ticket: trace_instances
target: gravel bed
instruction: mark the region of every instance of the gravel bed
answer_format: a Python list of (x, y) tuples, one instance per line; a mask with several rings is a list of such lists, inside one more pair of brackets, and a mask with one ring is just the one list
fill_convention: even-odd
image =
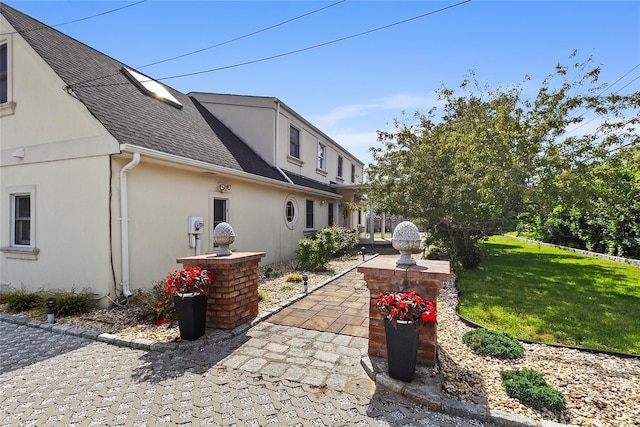
[[(441, 292), (438, 303), (438, 320), (439, 368), (443, 381), (444, 392), (451, 398), (472, 403), (487, 405), (491, 408), (540, 420), (548, 420), (580, 426), (640, 426), (640, 358), (625, 358), (604, 354), (536, 344), (524, 344), (525, 357), (517, 360), (502, 360), (477, 355), (462, 342), (462, 335), (471, 328), (459, 319), (456, 312), (458, 297), (454, 285), (448, 282)], [(140, 322), (140, 309), (131, 304), (125, 308), (98, 310), (78, 317), (56, 318), (57, 322), (75, 327), (132, 338), (144, 338), (158, 342), (179, 341), (179, 332), (176, 322), (158, 326)], [(500, 377), (500, 370), (524, 368), (534, 368), (542, 374), (550, 386), (561, 391), (568, 405), (562, 414), (534, 410), (507, 396)], [(296, 270), (296, 260), (263, 266), (259, 270), (259, 290), (264, 298), (259, 304), (259, 315), (271, 311), (303, 292), (303, 283), (287, 281), (289, 274), (303, 274)], [(337, 274), (354, 267), (362, 261), (359, 256), (331, 260), (327, 273), (307, 273), (309, 290), (315, 288)], [(21, 313), (20, 315), (35, 318), (35, 313)], [(41, 314), (37, 319), (45, 321)]]

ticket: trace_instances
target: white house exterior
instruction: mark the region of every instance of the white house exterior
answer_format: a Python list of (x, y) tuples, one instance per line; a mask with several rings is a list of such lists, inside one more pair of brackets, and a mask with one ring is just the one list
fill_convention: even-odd
[[(148, 79), (115, 60), (5, 5), (0, 3), (0, 58), (2, 65), (0, 88), (0, 288), (80, 290), (87, 287), (105, 304), (138, 288), (147, 288), (176, 267), (176, 258), (215, 251), (212, 236), (214, 226), (222, 220), (231, 224), (237, 234), (232, 250), (265, 252), (264, 264), (293, 258), (300, 238), (333, 223), (355, 228), (364, 221), (359, 212), (349, 210), (363, 175), (363, 164), (318, 129), (276, 98), (195, 93), (186, 95), (163, 85), (148, 90)], [(196, 219), (204, 220), (199, 234), (189, 234)], [(338, 157), (342, 163), (341, 177), (338, 172)]]

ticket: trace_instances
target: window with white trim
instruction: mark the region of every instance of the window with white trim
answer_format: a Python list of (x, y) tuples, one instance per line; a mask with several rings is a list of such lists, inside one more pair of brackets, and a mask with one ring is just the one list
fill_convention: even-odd
[(355, 183), (355, 166), (353, 163), (351, 166), (351, 183)]
[(318, 169), (322, 170), (324, 171), (326, 167), (325, 156), (326, 158), (326, 146), (321, 143), (318, 143)]
[(342, 178), (343, 176), (343, 158), (342, 156), (338, 156), (337, 171), (337, 177)]
[(290, 140), (289, 155), (297, 159), (301, 158), (300, 157), (300, 130), (294, 127), (295, 126), (290, 126)]
[(30, 194), (13, 194), (12, 199), (12, 246), (31, 246), (31, 198)]
[(11, 43), (10, 45), (11, 38), (8, 39), (0, 40), (0, 117), (15, 114), (16, 103), (13, 100), (12, 85)]
[(312, 200), (306, 200), (306, 221), (305, 228), (308, 229), (313, 229), (314, 227), (314, 201)]
[(292, 195), (288, 195), (285, 201), (284, 212), (285, 223), (289, 229), (294, 229), (296, 226), (298, 218), (298, 208), (296, 199)]
[(0, 43), (0, 104), (7, 103), (9, 98), (8, 95), (8, 74), (9, 70), (8, 65), (8, 43)]

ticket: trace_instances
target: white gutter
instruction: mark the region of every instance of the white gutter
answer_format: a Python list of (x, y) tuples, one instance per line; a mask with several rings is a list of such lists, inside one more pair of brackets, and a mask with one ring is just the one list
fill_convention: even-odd
[(329, 197), (336, 198), (336, 194), (328, 192), (305, 187), (298, 186), (291, 181), (284, 183), (281, 181), (237, 170), (183, 157), (141, 147), (127, 144), (121, 144), (120, 147), (121, 152), (138, 153), (149, 158), (160, 160), (204, 170), (232, 175), (245, 180), (256, 181), (276, 186), (292, 187), (299, 191), (303, 187), (305, 192), (317, 194)]
[(140, 153), (133, 153), (133, 159), (120, 170), (120, 206), (121, 236), (122, 277), (121, 283), (123, 295), (128, 298), (132, 295), (130, 290), (129, 275), (129, 260), (128, 217), (127, 188), (127, 172), (129, 171), (138, 165), (140, 161)]
[(280, 173), (290, 184), (294, 184), (293, 182), (279, 166), (279, 140), (278, 142), (280, 127), (280, 103), (278, 99), (275, 99), (276, 105), (275, 130), (275, 136), (274, 140), (275, 144), (275, 167)]

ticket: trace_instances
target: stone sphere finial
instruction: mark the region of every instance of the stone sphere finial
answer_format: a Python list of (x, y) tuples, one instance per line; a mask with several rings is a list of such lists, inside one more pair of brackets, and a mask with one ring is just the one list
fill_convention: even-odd
[(393, 248), (400, 252), (400, 256), (396, 263), (397, 266), (406, 266), (415, 265), (416, 261), (411, 257), (411, 253), (418, 251), (420, 248), (421, 238), (418, 228), (411, 221), (404, 221), (397, 225), (393, 232), (392, 243)]
[(219, 250), (217, 252), (217, 256), (224, 256), (231, 255), (232, 251), (228, 248), (235, 241), (235, 234), (233, 229), (227, 222), (222, 222), (214, 228), (213, 234), (214, 244), (219, 246)]

